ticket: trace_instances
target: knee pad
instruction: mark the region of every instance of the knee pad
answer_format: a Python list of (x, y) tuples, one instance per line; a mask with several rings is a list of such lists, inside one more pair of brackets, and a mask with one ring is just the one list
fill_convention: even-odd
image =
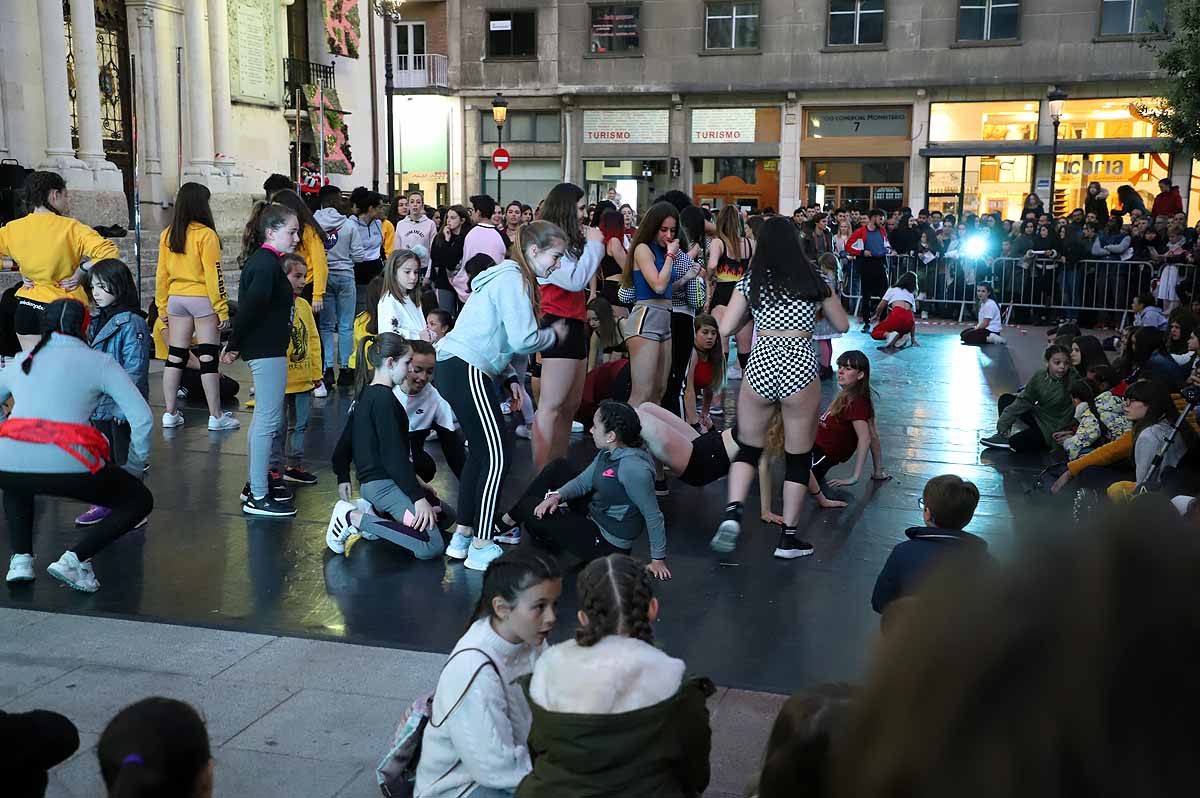
[[(220, 348), (217, 344), (197, 344), (193, 349), (199, 361), (201, 374), (217, 373), (219, 365), (218, 360)], [(204, 360), (207, 356), (208, 360)]]
[(801, 484), (807, 486), (811, 470), (812, 456), (811, 452), (797, 453), (785, 452), (785, 481)]
[(732, 462), (739, 463), (745, 463), (757, 468), (763, 452), (763, 447), (757, 447), (748, 445), (739, 440), (735, 437), (735, 441), (738, 445), (738, 451), (734, 457)]
[[(188, 348), (182, 347), (168, 346), (168, 355), (164, 363), (165, 368), (185, 369), (188, 360), (189, 352)], [(171, 360), (178, 357), (177, 361)]]

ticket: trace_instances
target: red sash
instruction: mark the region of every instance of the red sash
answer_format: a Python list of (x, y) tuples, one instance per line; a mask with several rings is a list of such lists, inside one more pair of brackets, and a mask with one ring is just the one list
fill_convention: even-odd
[(55, 445), (75, 458), (93, 474), (99, 472), (110, 459), (109, 443), (102, 433), (93, 426), (31, 418), (16, 418), (0, 423), (0, 437), (28, 443), (47, 444)]

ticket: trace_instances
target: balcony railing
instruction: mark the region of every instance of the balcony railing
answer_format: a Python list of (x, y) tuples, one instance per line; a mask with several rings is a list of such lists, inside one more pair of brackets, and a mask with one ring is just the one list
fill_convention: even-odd
[(423, 54), (417, 55), (401, 54), (395, 56), (393, 83), (394, 89), (448, 88), (448, 56), (434, 54)]
[(296, 91), (306, 85), (319, 85), (326, 89), (336, 89), (334, 65), (330, 64), (321, 64), (290, 58), (284, 58), (285, 95), (284, 102), (285, 108), (296, 108)]

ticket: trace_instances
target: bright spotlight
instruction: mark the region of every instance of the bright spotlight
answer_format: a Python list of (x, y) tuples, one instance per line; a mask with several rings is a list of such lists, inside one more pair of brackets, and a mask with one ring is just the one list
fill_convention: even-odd
[(963, 246), (963, 250), (968, 257), (977, 258), (984, 256), (988, 248), (988, 240), (987, 235), (981, 233), (970, 237), (966, 240)]

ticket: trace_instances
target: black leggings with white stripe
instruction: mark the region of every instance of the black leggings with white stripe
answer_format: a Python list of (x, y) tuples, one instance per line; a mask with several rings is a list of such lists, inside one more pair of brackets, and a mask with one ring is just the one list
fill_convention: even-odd
[(493, 533), (493, 523), (508, 464), (507, 436), (503, 433), (497, 383), (484, 372), (456, 357), (437, 361), (435, 379), (439, 391), (451, 406), (467, 439), (468, 449), (460, 478), (457, 523), (475, 529), (477, 537), (490, 541)]

